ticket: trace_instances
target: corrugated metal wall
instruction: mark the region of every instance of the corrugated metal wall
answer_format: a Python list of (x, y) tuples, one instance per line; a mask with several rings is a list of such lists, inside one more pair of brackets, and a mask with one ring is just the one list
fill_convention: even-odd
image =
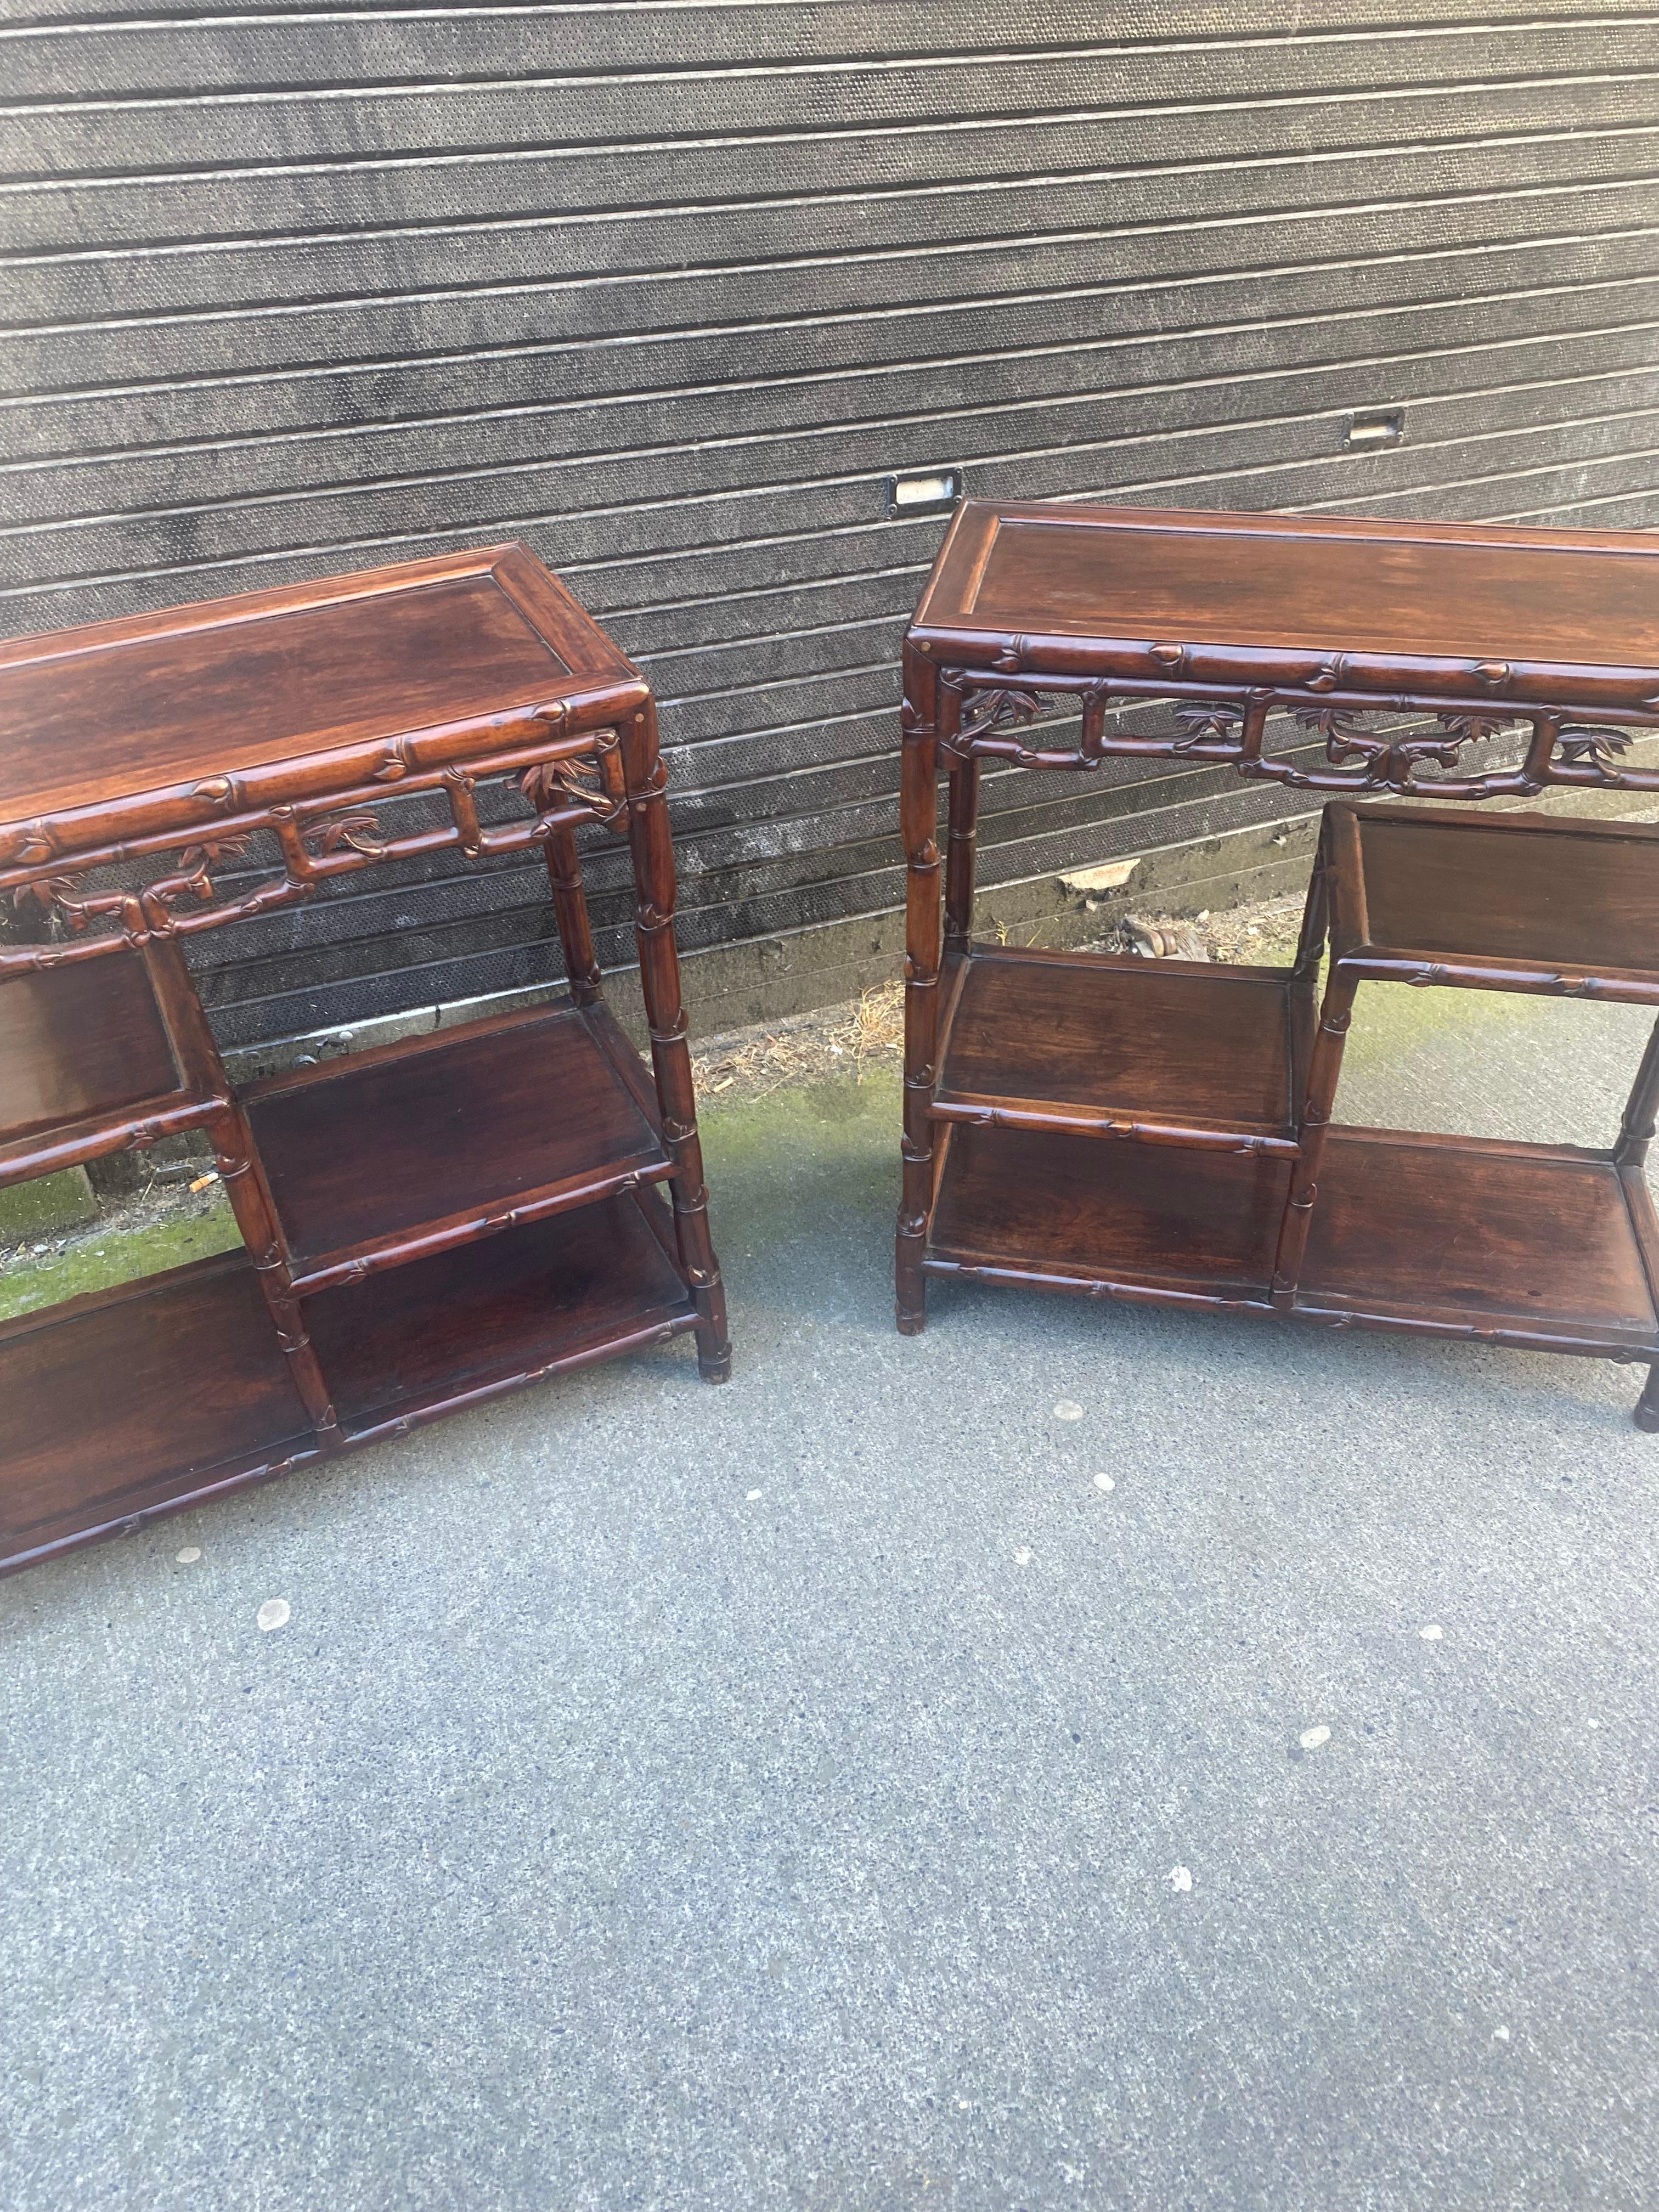
[[(1659, 15), (1640, 7), (1424, 5), (1001, 5), (982, 0), (756, 0), (131, 14), (78, 0), (12, 0), (0, 15), (4, 270), (0, 628), (38, 629), (508, 536), (526, 537), (653, 676), (672, 742), (686, 945), (713, 946), (892, 908), (902, 896), (894, 817), (896, 647), (941, 526), (883, 517), (886, 472), (952, 460), (979, 493), (1643, 526), (1659, 520), (1655, 331), (1659, 326)], [(233, 1042), (536, 981), (558, 971), (544, 884), (534, 869), (441, 866), (369, 877), (346, 896), (201, 945), (222, 1032)], [(1266, 818), (1283, 799), (1213, 770), (1130, 769), (1099, 780), (991, 780), (981, 880), (995, 884)], [(1364, 459), (1340, 451), (1348, 410), (1391, 402), (1410, 410), (1407, 445)], [(619, 871), (599, 860), (597, 915), (609, 960), (629, 957)]]

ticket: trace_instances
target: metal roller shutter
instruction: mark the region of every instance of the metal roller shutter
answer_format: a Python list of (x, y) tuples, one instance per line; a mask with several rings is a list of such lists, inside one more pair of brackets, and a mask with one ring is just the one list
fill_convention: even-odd
[[(894, 810), (896, 647), (941, 524), (884, 515), (886, 475), (951, 462), (981, 494), (1644, 526), (1656, 518), (1659, 201), (1659, 15), (1635, 5), (1422, 8), (1054, 5), (1018, 12), (980, 0), (806, 0), (152, 12), (19, 0), (0, 12), (4, 313), (0, 316), (0, 629), (41, 629), (514, 534), (527, 538), (654, 678), (671, 745), (687, 949), (725, 947), (891, 910), (902, 896)], [(230, 1044), (542, 981), (559, 972), (544, 878), (436, 864), (369, 876), (345, 895), (198, 943), (217, 1024)], [(1268, 820), (1285, 799), (1214, 771), (1119, 764), (1082, 792), (988, 780), (981, 880), (991, 885)], [(595, 921), (608, 962), (630, 957), (621, 869), (595, 848)], [(1404, 405), (1407, 441), (1364, 456), (1341, 450), (1352, 410)]]

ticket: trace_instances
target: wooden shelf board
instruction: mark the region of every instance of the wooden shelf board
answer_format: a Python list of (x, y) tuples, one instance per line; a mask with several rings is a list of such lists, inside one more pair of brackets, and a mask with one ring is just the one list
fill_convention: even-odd
[(443, 1247), (493, 1232), (510, 1211), (527, 1218), (590, 1202), (625, 1177), (659, 1178), (672, 1171), (641, 1067), (630, 1081), (617, 1051), (638, 1060), (608, 1016), (596, 1022), (593, 1011), (556, 1005), (439, 1032), (270, 1079), (245, 1093), (248, 1115), (301, 1278), (313, 1287), (375, 1268), (416, 1262)]
[(1028, 1276), (1068, 1275), (1229, 1300), (1266, 1298), (1289, 1170), (1278, 1157), (1105, 1143), (1067, 1133), (959, 1126), (951, 1127), (930, 1226), (927, 1257), (959, 1267), (1001, 1268)]
[(161, 1509), (311, 1455), (314, 1442), (246, 1254), (215, 1256), (0, 1326), (0, 1566), (15, 1566)]
[(939, 1121), (1067, 1130), (1078, 1133), (1197, 1146), (1250, 1143), (1259, 1149), (1295, 1153), (1292, 1060), (1303, 1065), (1312, 1012), (1293, 1000), (1289, 971), (1090, 954), (974, 947), (951, 996), (933, 1117)]
[(147, 971), (137, 953), (114, 951), (94, 958), (0, 977), (0, 1161), (21, 1155), (28, 1140), (82, 1131), (90, 1143), (106, 1127), (185, 1104), (191, 1097), (169, 1043)]
[(1334, 1127), (1328, 1133), (1297, 1299), (1297, 1310), (1446, 1329), (1472, 1329), (1528, 1340), (1644, 1349), (1659, 1346), (1659, 1326), (1648, 1267), (1656, 1261), (1620, 1173), (1607, 1157), (1572, 1148), (1522, 1146)]
[(615, 1198), (407, 1265), (364, 1283), (328, 1291), (305, 1301), (307, 1325), (347, 1431), (375, 1431), (531, 1378), (556, 1364), (571, 1364), (694, 1326), (696, 1316), (689, 1293), (647, 1211), (665, 1213), (660, 1199), (643, 1194)]
[(1593, 976), (1603, 986), (1594, 995), (1651, 1004), (1659, 994), (1659, 826), (1521, 813), (1488, 821), (1447, 810), (1364, 807), (1347, 816), (1357, 830), (1339, 835), (1335, 951), (1346, 964), (1384, 980), (1400, 967), (1446, 966), (1445, 982), (1525, 989), (1528, 982)]

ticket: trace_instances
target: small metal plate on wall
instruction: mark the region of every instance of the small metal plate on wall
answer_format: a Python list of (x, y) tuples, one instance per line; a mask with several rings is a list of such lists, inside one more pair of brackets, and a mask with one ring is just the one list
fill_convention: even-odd
[(1344, 438), (1345, 449), (1354, 451), (1376, 451), (1403, 444), (1406, 435), (1406, 410), (1403, 406), (1357, 412), (1348, 418)]
[(963, 471), (958, 466), (952, 465), (888, 476), (884, 483), (884, 514), (890, 519), (910, 519), (953, 512), (963, 495)]

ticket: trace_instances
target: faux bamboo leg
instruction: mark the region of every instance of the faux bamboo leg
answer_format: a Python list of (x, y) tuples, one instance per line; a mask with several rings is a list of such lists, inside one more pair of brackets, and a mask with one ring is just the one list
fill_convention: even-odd
[(240, 1229), (252, 1255), (255, 1271), (295, 1382), (323, 1449), (339, 1449), (344, 1442), (326, 1380), (307, 1331), (301, 1301), (292, 1293), (290, 1262), (277, 1213), (244, 1115), (234, 1105), (210, 1127), (218, 1168)]
[(945, 882), (945, 951), (965, 954), (970, 938), (974, 908), (980, 762), (973, 757), (953, 767), (950, 776), (948, 838)]
[(1297, 985), (1310, 996), (1315, 989), (1329, 924), (1328, 881), (1322, 836), (1316, 848), (1292, 972)]
[(928, 1116), (933, 1093), (939, 968), (940, 955), (940, 860), (936, 842), (938, 722), (941, 696), (937, 671), (927, 659), (907, 645), (904, 658), (904, 700), (902, 713), (901, 820), (907, 867), (902, 1189), (896, 1241), (896, 1322), (901, 1334), (915, 1335), (925, 1328), (926, 1285), (922, 1263), (933, 1192), (933, 1126)]
[(1650, 1366), (1647, 1381), (1634, 1411), (1633, 1417), (1636, 1425), (1644, 1431), (1650, 1433), (1659, 1432), (1659, 1365)]
[(1272, 1303), (1282, 1311), (1292, 1309), (1317, 1192), (1317, 1180), (1328, 1126), (1334, 1106), (1346, 1036), (1351, 1020), (1357, 980), (1334, 968), (1327, 984), (1309, 1073), (1308, 1091), (1298, 1127), (1299, 1152), (1293, 1164), (1291, 1186), (1281, 1221), (1272, 1283)]
[(300, 1301), (292, 1293), (289, 1256), (275, 1206), (246, 1117), (232, 1098), (228, 1079), (179, 945), (173, 937), (157, 933), (143, 948), (143, 958), (185, 1081), (203, 1096), (222, 1097), (224, 1109), (208, 1125), (217, 1166), (299, 1395), (323, 1449), (337, 1449), (344, 1441), (325, 1379), (306, 1330)]
[(580, 1006), (595, 1004), (602, 995), (601, 972), (595, 953), (574, 829), (568, 825), (550, 833), (544, 848), (572, 1000)]
[(1641, 1166), (1644, 1162), (1659, 1121), (1659, 1022), (1649, 1037), (1624, 1114), (1621, 1127), (1613, 1152), (1614, 1163), (1620, 1166)]
[(722, 1382), (730, 1378), (731, 1356), (722, 1281), (712, 1245), (674, 928), (676, 880), (665, 792), (666, 772), (660, 758), (654, 708), (648, 703), (622, 727), (622, 744), (629, 802), (629, 830), (636, 896), (636, 933), (656, 1085), (668, 1148), (675, 1166), (671, 1188), (678, 1252), (699, 1317), (696, 1330), (700, 1372), (709, 1382)]

